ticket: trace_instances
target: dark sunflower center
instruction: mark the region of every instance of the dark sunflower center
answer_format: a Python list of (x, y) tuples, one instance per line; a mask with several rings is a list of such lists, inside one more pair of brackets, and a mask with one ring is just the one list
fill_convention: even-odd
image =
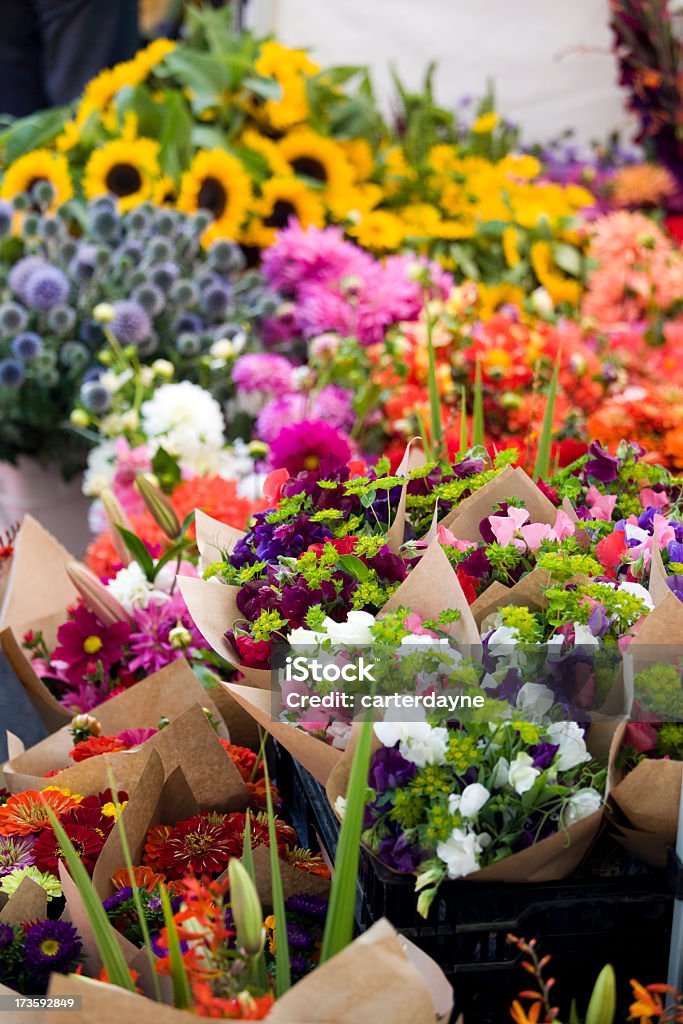
[(286, 226), (291, 216), (297, 213), (296, 207), (290, 202), (286, 200), (280, 199), (274, 203), (271, 214), (264, 220), (264, 224), (270, 228), (282, 228)]
[(326, 169), (322, 163), (313, 157), (301, 156), (290, 162), (296, 173), (313, 179), (322, 182), (327, 182), (327, 174)]
[(110, 193), (120, 197), (128, 196), (140, 190), (142, 183), (142, 177), (138, 169), (134, 165), (122, 163), (111, 167), (106, 176), (105, 182), (107, 189)]
[(34, 187), (45, 182), (51, 184), (47, 178), (43, 176), (38, 176), (31, 179), (28, 183), (25, 191), (30, 194)]
[(214, 218), (218, 219), (224, 212), (228, 201), (228, 194), (222, 182), (212, 177), (207, 177), (203, 181), (199, 191), (197, 201), (200, 208), (209, 211)]

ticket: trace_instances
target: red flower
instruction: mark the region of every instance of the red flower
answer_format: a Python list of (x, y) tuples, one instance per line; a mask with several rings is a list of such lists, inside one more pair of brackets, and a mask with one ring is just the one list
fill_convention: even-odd
[(313, 552), (320, 557), (326, 544), (331, 544), (340, 555), (349, 554), (353, 554), (355, 549), (357, 538), (356, 536), (348, 536), (338, 539), (330, 539), (324, 543), (316, 543), (309, 545), (307, 552)]
[(596, 547), (596, 555), (602, 566), (606, 568), (614, 569), (623, 561), (623, 557), (628, 549), (625, 539), (625, 533), (621, 530), (615, 530), (613, 533), (599, 541)]
[(42, 831), (49, 823), (47, 809), (48, 805), (59, 819), (78, 804), (73, 799), (56, 790), (47, 790), (43, 792), (28, 790), (19, 794), (10, 796), (4, 806), (0, 806), (0, 834), (7, 836), (18, 835), (26, 835)]
[(463, 590), (465, 596), (469, 605), (473, 604), (476, 599), (477, 595), (475, 587), (476, 579), (467, 574), (461, 567), (457, 567), (457, 577)]
[(249, 782), (258, 759), (258, 755), (248, 748), (236, 745), (219, 737), (221, 744), (237, 768), (244, 782)]
[(236, 634), (234, 640), (241, 661), (246, 667), (261, 668), (268, 668), (270, 664), (271, 652), (271, 642), (266, 640), (257, 641), (250, 637), (243, 634)]
[(277, 505), (280, 499), (283, 486), (291, 476), (287, 469), (281, 468), (273, 471), (267, 475), (263, 485), (263, 493), (270, 507)]
[(623, 745), (631, 748), (639, 753), (646, 753), (656, 748), (658, 734), (656, 729), (651, 723), (645, 722), (632, 722), (627, 725), (624, 735)]
[(666, 217), (664, 222), (667, 230), (671, 236), (678, 245), (683, 245), (683, 215), (678, 214)]
[(66, 676), (74, 682), (79, 682), (91, 663), (100, 661), (106, 671), (122, 658), (122, 648), (131, 633), (128, 623), (116, 623), (108, 627), (104, 626), (93, 613), (81, 605), (72, 614), (71, 618), (58, 629), (57, 638), (59, 646), (55, 650), (53, 655), (54, 661), (63, 661), (67, 663)]
[[(79, 806), (62, 818), (61, 824), (87, 870), (91, 875), (114, 821), (102, 816), (99, 808)], [(51, 825), (43, 831), (33, 847), (32, 854), (39, 870), (58, 875), (58, 862), (64, 859), (64, 855)]]
[(231, 827), (228, 816), (207, 813), (203, 813), (172, 827), (162, 843), (155, 841), (154, 859), (155, 863), (151, 863), (146, 844), (145, 851), (147, 863), (152, 867), (163, 872), (170, 878), (179, 878), (188, 873), (199, 875), (207, 874), (216, 875), (224, 870), (232, 856), (241, 856), (244, 839)]
[(93, 736), (76, 744), (69, 755), (72, 760), (78, 763), (101, 754), (119, 752), (127, 749), (126, 745), (117, 736)]

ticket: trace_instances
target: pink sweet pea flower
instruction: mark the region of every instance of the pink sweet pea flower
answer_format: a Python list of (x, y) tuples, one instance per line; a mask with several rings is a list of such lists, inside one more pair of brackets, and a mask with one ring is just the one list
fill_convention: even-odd
[(653, 515), (653, 532), (660, 550), (664, 549), (672, 541), (676, 539), (674, 528), (665, 517), (660, 514)]
[(649, 507), (658, 508), (663, 508), (669, 504), (669, 498), (666, 492), (656, 492), (650, 488), (644, 488), (640, 491), (639, 498), (642, 507), (645, 509)]
[(529, 518), (529, 513), (527, 510), (511, 506), (508, 511), (506, 516), (498, 516), (494, 515), (487, 518), (496, 541), (503, 546), (510, 544), (516, 534)]
[(522, 526), (519, 532), (527, 546), (532, 551), (536, 551), (544, 539), (555, 539), (552, 528), (548, 524), (540, 523), (535, 523)]
[(562, 509), (558, 509), (555, 522), (553, 529), (553, 533), (556, 540), (560, 541), (570, 536), (574, 535), (576, 531), (576, 527), (574, 523), (570, 518)]
[(439, 544), (449, 547), (453, 547), (459, 551), (466, 551), (477, 546), (474, 542), (460, 540), (446, 527), (439, 525), (437, 528), (436, 538)]
[(598, 519), (609, 521), (611, 520), (617, 499), (617, 495), (602, 495), (593, 484), (588, 490), (586, 494), (586, 501), (592, 517)]

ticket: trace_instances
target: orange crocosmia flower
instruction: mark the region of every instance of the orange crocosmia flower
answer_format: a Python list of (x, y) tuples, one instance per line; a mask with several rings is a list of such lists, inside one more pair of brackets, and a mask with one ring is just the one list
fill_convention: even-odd
[(30, 790), (9, 797), (5, 805), (0, 808), (0, 834), (7, 836), (37, 833), (50, 826), (47, 808), (48, 806), (58, 819), (68, 811), (78, 806), (78, 802), (72, 798), (55, 789), (43, 792)]
[[(160, 884), (165, 882), (166, 878), (163, 874), (155, 872), (147, 865), (133, 867), (133, 876), (136, 887), (151, 892)], [(117, 890), (130, 886), (130, 873), (127, 867), (120, 869), (111, 876), (112, 883)]]
[(274, 999), (272, 995), (257, 997), (252, 996), (246, 992), (235, 998), (227, 999), (215, 996), (208, 982), (198, 980), (193, 986), (194, 1005), (193, 1010), (198, 1017), (223, 1020), (261, 1020), (266, 1019), (274, 1003)]

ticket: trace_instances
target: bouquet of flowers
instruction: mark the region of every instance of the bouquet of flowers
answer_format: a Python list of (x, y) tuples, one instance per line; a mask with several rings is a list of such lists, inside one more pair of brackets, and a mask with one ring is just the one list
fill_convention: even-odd
[(63, 920), (45, 919), (14, 925), (0, 922), (0, 984), (22, 994), (36, 996), (45, 994), (51, 974), (71, 974), (77, 970), (82, 958), (82, 940), (73, 925)]

